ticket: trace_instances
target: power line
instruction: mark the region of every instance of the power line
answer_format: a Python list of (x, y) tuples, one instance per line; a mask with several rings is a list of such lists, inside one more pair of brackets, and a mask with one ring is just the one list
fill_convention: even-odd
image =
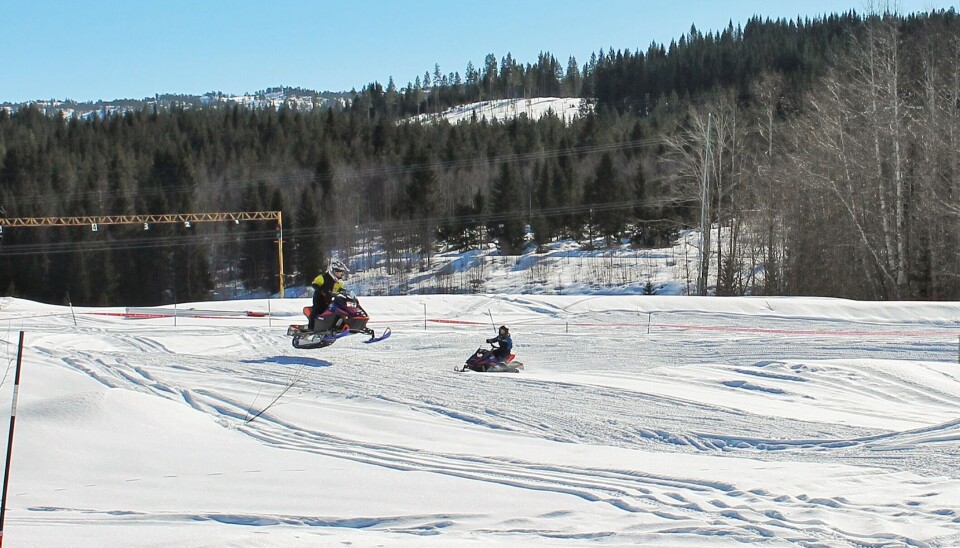
[[(37, 228), (90, 226), (94, 232), (98, 231), (99, 225), (142, 225), (146, 231), (151, 224), (164, 224), (181, 223), (186, 227), (191, 227), (193, 223), (198, 223), (232, 221), (236, 224), (253, 221), (276, 221), (275, 239), (277, 246), (279, 290), (282, 299), (284, 294), (282, 215), (281, 211), (251, 211), (241, 212), (186, 213), (181, 214), (49, 217), (0, 218), (0, 238), (3, 226), (25, 228)], [(57, 242), (52, 244), (34, 244), (33, 249), (14, 249), (9, 255), (21, 255), (27, 253), (39, 253), (66, 252), (79, 249), (88, 242), (75, 242), (71, 243)], [(103, 249), (141, 249), (147, 247), (141, 239), (132, 244), (128, 241), (119, 242), (92, 242), (94, 246), (86, 246), (88, 251)], [(174, 238), (149, 242), (149, 247), (160, 247), (176, 245), (187, 245), (194, 242)], [(0, 253), (6, 251), (0, 247)]]
[[(312, 182), (331, 181), (334, 177), (349, 181), (394, 176), (401, 177), (424, 171), (450, 171), (460, 169), (484, 167), (506, 163), (523, 162), (579, 155), (587, 155), (646, 147), (663, 143), (664, 139), (660, 137), (614, 143), (550, 150), (541, 150), (525, 153), (516, 153), (478, 158), (394, 166), (385, 166), (361, 169), (337, 169), (334, 174), (327, 174), (320, 177), (304, 168), (298, 168), (305, 173), (274, 177), (267, 183), (273, 186), (301, 185)], [(233, 189), (242, 190), (258, 186), (261, 181), (242, 181), (234, 180), (192, 184), (185, 184), (152, 189), (140, 188), (136, 190), (136, 197), (167, 196), (178, 194), (191, 194), (209, 191), (220, 193)], [(121, 190), (94, 190), (55, 197), (45, 196), (11, 196), (12, 201), (19, 206), (59, 205), (67, 201), (92, 201), (127, 197), (128, 193)]]
[[(484, 157), (406, 165), (384, 166), (360, 169), (336, 169), (335, 173), (318, 176), (304, 167), (295, 168), (303, 173), (273, 176), (269, 181), (244, 181), (239, 180), (165, 186), (153, 189), (137, 188), (136, 197), (164, 196), (199, 193), (205, 191), (220, 193), (231, 190), (243, 190), (256, 187), (263, 182), (271, 186), (297, 186), (313, 182), (331, 181), (335, 177), (348, 181), (396, 176), (400, 177), (427, 170), (444, 171), (471, 168), (479, 168), (506, 163), (523, 162), (582, 155), (590, 155), (656, 146), (667, 144), (668, 140), (664, 136), (643, 139), (551, 150), (539, 150), (526, 153), (515, 153)], [(119, 198), (126, 198), (129, 193), (122, 190), (91, 190), (54, 198), (47, 196), (9, 196), (11, 200), (19, 206), (59, 205), (66, 201), (88, 201)], [(737, 132), (746, 135), (761, 130), (760, 126), (748, 126)], [(773, 125), (777, 127), (790, 123), (784, 121)]]
[[(511, 212), (386, 221), (346, 227), (307, 227), (284, 229), (283, 234), (287, 241), (296, 241), (300, 238), (320, 236), (337, 237), (353, 234), (358, 230), (370, 229), (384, 233), (394, 232), (405, 233), (423, 229), (436, 229), (453, 222), (465, 225), (488, 225), (520, 220), (530, 217), (552, 217), (593, 213), (600, 214), (611, 211), (630, 209), (636, 207), (656, 207), (691, 202), (693, 198), (685, 200), (629, 200), (596, 204), (585, 204), (538, 209), (529, 211), (519, 210)], [(126, 251), (185, 246), (203, 244), (214, 246), (256, 242), (276, 242), (276, 230), (254, 230), (236, 234), (196, 234), (168, 236), (155, 236), (125, 240), (91, 240), (79, 242), (61, 242), (0, 245), (0, 256), (24, 256), (42, 253), (70, 253), (81, 252)]]
[[(61, 242), (5, 245), (0, 246), (0, 256), (27, 256), (45, 253), (66, 253), (110, 251), (130, 251), (204, 244), (215, 245), (223, 245), (239, 243), (240, 235), (194, 235), (167, 236), (145, 239), (89, 241), (77, 242)], [(242, 240), (247, 242), (264, 241), (272, 242), (276, 239), (273, 231), (261, 231), (242, 234)]]
[[(304, 167), (294, 168), (302, 172), (271, 178), (268, 184), (275, 186), (300, 185), (311, 182), (331, 181), (335, 176), (346, 181), (394, 176), (402, 177), (419, 171), (430, 170), (449, 171), (458, 169), (477, 168), (512, 162), (526, 162), (544, 159), (580, 155), (587, 155), (648, 147), (666, 144), (667, 140), (664, 136), (644, 139), (550, 150), (539, 150), (526, 153), (516, 153), (448, 161), (439, 161), (413, 165), (385, 166), (361, 169), (337, 169), (335, 174), (327, 174), (319, 177)], [(258, 186), (261, 182), (234, 180), (192, 184), (185, 184), (152, 189), (140, 188), (136, 190), (136, 197), (181, 195), (204, 191), (221, 193), (233, 189), (243, 190)], [(128, 193), (121, 190), (93, 190), (84, 192), (73, 193), (66, 198), (73, 201), (88, 201), (119, 198), (126, 198)], [(20, 206), (62, 205), (65, 197), (33, 196), (11, 196), (12, 201)], [(743, 128), (740, 133), (745, 134), (760, 130), (759, 126)], [(778, 122), (777, 126), (788, 122)], [(52, 173), (54, 168), (47, 170)], [(696, 100), (689, 103), (696, 104)]]

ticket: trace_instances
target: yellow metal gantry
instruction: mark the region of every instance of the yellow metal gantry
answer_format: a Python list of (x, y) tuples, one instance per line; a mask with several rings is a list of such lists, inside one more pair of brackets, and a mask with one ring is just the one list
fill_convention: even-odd
[(0, 217), (0, 234), (3, 228), (11, 227), (51, 227), (74, 226), (90, 226), (95, 230), (100, 225), (118, 225), (141, 224), (146, 228), (151, 224), (176, 223), (187, 224), (197, 222), (216, 222), (233, 221), (238, 223), (242, 221), (270, 221), (275, 220), (277, 224), (278, 269), (280, 299), (284, 297), (285, 288), (283, 262), (282, 216), (280, 211), (257, 211), (253, 212), (227, 212), (205, 213), (134, 215), (80, 216), (74, 217), (30, 217), (12, 218)]

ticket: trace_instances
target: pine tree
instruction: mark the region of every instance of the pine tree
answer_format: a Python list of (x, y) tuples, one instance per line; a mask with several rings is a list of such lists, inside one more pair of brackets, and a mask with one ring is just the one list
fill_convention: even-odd
[(431, 259), (432, 242), (439, 228), (437, 220), (438, 208), (436, 203), (438, 186), (436, 172), (429, 166), (427, 153), (416, 144), (412, 144), (403, 163), (410, 172), (409, 181), (405, 188), (404, 217), (410, 221), (410, 234), (416, 243), (420, 254), (426, 258), (428, 265)]
[(306, 187), (299, 197), (294, 225), (296, 237), (292, 239), (293, 263), (294, 271), (289, 273), (304, 285), (308, 285), (311, 279), (322, 271), (324, 260), (324, 240), (319, 210), (316, 204), (316, 194)]
[(490, 235), (497, 239), (501, 254), (506, 255), (517, 254), (521, 252), (524, 238), (524, 226), (522, 218), (522, 197), (521, 188), (516, 174), (509, 164), (503, 162), (493, 188), (491, 203), (491, 213), (488, 225)]
[(597, 226), (605, 238), (607, 245), (611, 244), (616, 236), (623, 230), (631, 207), (630, 199), (632, 195), (620, 173), (614, 168), (612, 157), (609, 153), (604, 153), (597, 167), (592, 184), (587, 187), (585, 202), (592, 207), (591, 223)]

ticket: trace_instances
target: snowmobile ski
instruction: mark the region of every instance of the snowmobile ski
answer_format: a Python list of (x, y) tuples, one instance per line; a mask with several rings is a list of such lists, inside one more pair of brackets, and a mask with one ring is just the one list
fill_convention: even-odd
[[(489, 373), (519, 373), (523, 368), (523, 364), (518, 362), (514, 362), (506, 365), (494, 366), (482, 372)], [(454, 366), (454, 372), (477, 372), (479, 371), (466, 366)]]
[(379, 337), (373, 335), (371, 331), (371, 336), (368, 340), (362, 341), (367, 344), (374, 343), (382, 341), (390, 337), (392, 333), (391, 329), (388, 326)]

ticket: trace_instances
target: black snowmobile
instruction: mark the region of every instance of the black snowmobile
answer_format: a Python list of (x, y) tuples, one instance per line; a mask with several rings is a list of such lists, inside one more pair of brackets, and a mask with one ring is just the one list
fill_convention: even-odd
[(478, 348), (466, 361), (464, 365), (458, 368), (454, 366), (454, 370), (460, 372), (466, 371), (487, 372), (519, 372), (523, 367), (523, 363), (519, 362), (515, 360), (515, 354), (510, 353), (504, 362), (498, 361), (491, 349)]
[[(308, 329), (308, 325), (289, 325), (286, 336), (292, 336), (292, 347), (300, 349), (313, 349), (325, 347), (350, 334), (359, 333), (368, 334), (370, 338), (363, 342), (370, 343), (382, 341), (391, 335), (391, 331), (388, 327), (378, 338), (373, 330), (366, 327), (369, 317), (365, 310), (361, 307), (357, 298), (353, 293), (338, 293), (329, 307), (315, 319), (313, 330)], [(312, 307), (308, 306), (303, 309), (303, 314), (309, 318)]]

